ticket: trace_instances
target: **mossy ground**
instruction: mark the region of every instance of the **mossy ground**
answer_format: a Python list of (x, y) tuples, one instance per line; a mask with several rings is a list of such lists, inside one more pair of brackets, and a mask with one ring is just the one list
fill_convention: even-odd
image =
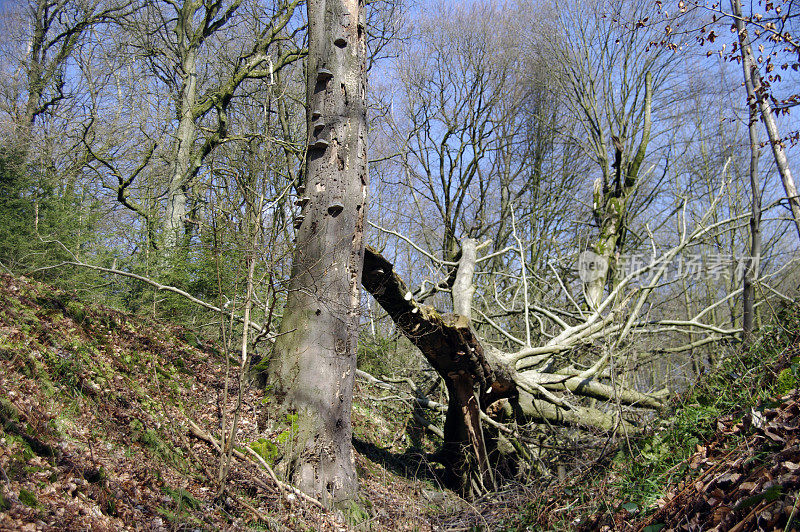
[[(194, 332), (80, 302), (76, 296), (30, 280), (2, 275), (0, 279), (0, 462), (0, 529), (25, 530), (219, 529), (290, 530), (427, 530), (445, 528), (564, 530), (609, 526), (625, 529), (644, 522), (679, 484), (700, 473), (691, 466), (701, 447), (737, 445), (753, 435), (730, 429), (754, 412), (778, 409), (776, 398), (796, 387), (800, 373), (800, 309), (789, 306), (774, 329), (765, 331), (753, 347), (730, 358), (670, 404), (645, 434), (612, 440), (598, 436), (599, 446), (584, 453), (584, 464), (562, 480), (534, 477), (470, 505), (438, 486), (436, 468), (427, 460), (437, 445), (413, 420), (411, 406), (396, 393), (357, 382), (353, 412), (354, 442), (362, 498), (351, 508), (330, 512), (283, 499), (266, 474), (253, 463), (234, 461), (225, 495), (215, 498), (218, 454), (208, 443), (190, 436), (189, 419), (218, 437), (223, 411), (230, 414), (239, 384), (231, 370), (227, 405), (223, 403), (226, 364), (222, 352)], [(270, 419), (268, 394), (251, 383), (244, 383), (244, 403), (237, 436), (239, 447), (249, 446), (271, 464), (279, 460), (282, 446), (291, 444), (292, 419)], [(375, 343), (373, 357), (365, 357), (374, 373), (384, 370), (379, 351), (388, 347)], [(769, 460), (768, 450), (755, 458)]]
[[(740, 348), (705, 375), (690, 389), (674, 399), (645, 432), (633, 437), (626, 437), (603, 453), (599, 452), (575, 474), (530, 493), (530, 498), (516, 507), (513, 529), (558, 530), (657, 530), (679, 524), (670, 520), (679, 518), (667, 512), (668, 502), (708, 470), (707, 463), (723, 462), (738, 470), (729, 473), (741, 483), (747, 481), (760, 482), (748, 475), (758, 476), (760, 470), (752, 472), (736, 463), (756, 459), (769, 463), (783, 447), (760, 446), (759, 428), (751, 420), (760, 413), (782, 408), (793, 408), (798, 396), (790, 391), (796, 389), (800, 372), (800, 305), (794, 304), (781, 309), (774, 326), (761, 331), (757, 341), (749, 348)], [(700, 514), (715, 511), (703, 498), (706, 494), (697, 492), (694, 499), (681, 500), (681, 505), (706, 509), (689, 517), (698, 519), (711, 518)], [(733, 493), (737, 484), (732, 482), (725, 488)], [(726, 474), (725, 468), (717, 465), (719, 476)]]
[[(429, 530), (435, 512), (416, 496), (431, 481), (391, 469), (389, 456), (401, 456), (411, 440), (403, 436), (410, 413), (369, 405), (373, 402), (356, 399), (355, 433), (372, 447), (389, 454), (356, 455), (364, 501), (355, 513), (327, 512), (282, 498), (264, 471), (249, 462), (234, 461), (224, 496), (215, 498), (218, 455), (208, 443), (190, 436), (189, 419), (218, 437), (222, 412), (231, 413), (239, 384), (232, 367), (228, 403), (224, 405), (225, 361), (219, 350), (193, 332), (81, 302), (74, 293), (57, 290), (29, 279), (0, 275), (0, 456), (0, 466), (8, 481), (0, 481), (0, 529), (25, 530), (186, 530), (251, 529), (340, 530), (356, 524), (361, 529)], [(259, 419), (269, 415), (264, 392), (252, 383), (246, 383), (237, 441), (240, 446), (250, 445), (272, 462), (278, 457), (274, 451), (289, 441), (290, 422), (259, 427)], [(360, 390), (357, 398), (379, 392)]]

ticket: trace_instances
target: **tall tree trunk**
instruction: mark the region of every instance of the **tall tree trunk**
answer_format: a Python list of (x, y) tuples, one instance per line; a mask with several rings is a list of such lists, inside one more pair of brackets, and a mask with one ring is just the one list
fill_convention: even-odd
[(761, 204), (760, 189), (758, 181), (758, 166), (760, 154), (760, 143), (757, 128), (757, 109), (754, 101), (750, 106), (749, 131), (749, 137), (751, 153), (749, 171), (751, 198), (750, 235), (751, 239), (750, 244), (749, 255), (747, 259), (743, 282), (743, 340), (746, 344), (751, 342), (754, 323), (755, 305), (755, 285), (758, 275), (761, 251), (761, 234), (760, 230), (761, 214)]
[(188, 35), (188, 25), (191, 21), (187, 20), (178, 26), (182, 59), (181, 64), (183, 80), (178, 102), (179, 112), (179, 120), (174, 150), (170, 179), (168, 187), (167, 208), (165, 223), (165, 247), (173, 252), (180, 244), (186, 220), (188, 196), (187, 189), (191, 163), (192, 149), (196, 134), (194, 107), (197, 97), (197, 48)]
[(739, 0), (730, 0), (740, 44), (745, 84), (747, 90), (749, 103), (758, 105), (769, 139), (776, 165), (780, 174), (785, 192), (789, 202), (790, 209), (798, 235), (800, 237), (800, 197), (789, 166), (784, 145), (780, 136), (774, 114), (762, 82), (753, 54), (742, 13)]
[(365, 28), (364, 0), (309, 0), (308, 4), (309, 44), (307, 94), (309, 146), (306, 167), (306, 201), (299, 227), (287, 302), (275, 350), (268, 367), (268, 380), (281, 412), (298, 413), (296, 441), (286, 461), (288, 476), (301, 490), (320, 499), (327, 506), (354, 498), (358, 489), (351, 439), (352, 433), (350, 416), (356, 363), (356, 350), (361, 273), (364, 253), (363, 236), (367, 194)]
[(622, 249), (627, 223), (629, 200), (638, 185), (639, 174), (650, 139), (652, 99), (652, 73), (646, 72), (645, 80), (644, 120), (641, 139), (632, 158), (624, 139), (612, 137), (615, 149), (615, 163), (611, 166), (615, 169), (614, 181), (609, 185), (604, 178), (595, 182), (593, 193), (593, 213), (599, 228), (599, 236), (593, 247), (594, 256), (591, 272), (584, 272), (586, 299), (589, 309), (597, 308), (602, 301), (606, 284), (610, 281), (613, 287), (613, 280), (608, 277), (616, 256)]

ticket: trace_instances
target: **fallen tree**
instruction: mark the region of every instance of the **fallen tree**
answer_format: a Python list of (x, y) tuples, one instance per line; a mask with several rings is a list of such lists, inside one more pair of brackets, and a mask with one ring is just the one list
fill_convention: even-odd
[[(524, 358), (525, 352), (505, 353), (483, 343), (471, 330), (468, 314), (440, 314), (432, 307), (416, 302), (406, 284), (394, 270), (392, 264), (369, 245), (366, 250), (362, 283), (395, 322), (404, 335), (417, 347), (445, 382), (449, 397), (443, 434), (443, 445), (436, 457), (445, 467), (449, 482), (467, 495), (480, 493), (495, 486), (492, 462), (496, 460), (499, 431), (492, 427), (488, 438), (481, 420), (483, 415), (499, 423), (520, 418), (524, 420), (538, 419), (560, 424), (571, 424), (609, 431), (628, 423), (616, 412), (605, 412), (599, 409), (570, 404), (553, 392), (568, 390), (576, 394), (605, 399), (614, 397), (615, 389), (592, 378), (530, 371), (518, 372), (514, 360)], [(661, 398), (622, 388), (617, 394), (624, 404), (655, 408), (662, 406)], [(565, 343), (552, 352), (567, 348)]]
[[(366, 246), (362, 285), (389, 315), (399, 330), (417, 347), (444, 382), (449, 397), (443, 433), (443, 446), (434, 458), (445, 466), (446, 481), (465, 495), (477, 495), (496, 486), (494, 472), (499, 461), (524, 459), (526, 444), (513, 427), (532, 422), (571, 425), (603, 431), (635, 430), (638, 416), (625, 416), (634, 409), (660, 409), (669, 393), (667, 389), (646, 393), (621, 383), (615, 368), (620, 366), (632, 332), (693, 331), (699, 339), (690, 346), (680, 346), (671, 349), (688, 349), (700, 342), (711, 343), (738, 336), (740, 329), (706, 322), (709, 309), (730, 298), (732, 294), (706, 308), (689, 320), (646, 320), (640, 316), (647, 299), (661, 282), (670, 263), (686, 246), (708, 234), (739, 223), (741, 216), (709, 223), (717, 200), (691, 232), (684, 229), (679, 242), (618, 282), (613, 291), (594, 308), (579, 309), (572, 319), (560, 318), (555, 311), (533, 306), (525, 311), (535, 311), (557, 324), (561, 331), (539, 346), (526, 345), (514, 352), (501, 351), (479, 337), (471, 326), (474, 286), (473, 279), (479, 246), (473, 239), (462, 240), (460, 258), (450, 285), (455, 313), (445, 314), (418, 302), (405, 282), (394, 270), (394, 265), (375, 249)], [(554, 357), (592, 344), (603, 339), (603, 353), (590, 367), (578, 367), (575, 363), (559, 368)], [(599, 404), (581, 398), (601, 399)], [(633, 287), (633, 279), (645, 282)]]

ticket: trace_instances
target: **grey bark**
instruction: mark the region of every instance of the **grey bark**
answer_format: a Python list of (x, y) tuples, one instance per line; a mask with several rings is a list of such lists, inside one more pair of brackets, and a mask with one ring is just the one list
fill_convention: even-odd
[(752, 333), (754, 324), (755, 306), (755, 285), (758, 274), (761, 252), (761, 204), (760, 189), (758, 179), (758, 172), (760, 152), (760, 145), (756, 122), (756, 106), (751, 104), (749, 124), (748, 128), (751, 154), (750, 159), (749, 173), (751, 196), (751, 214), (749, 223), (750, 229), (750, 247), (743, 282), (743, 312), (742, 317), (743, 341), (749, 343), (752, 339)]
[(784, 145), (781, 138), (773, 111), (766, 94), (757, 65), (755, 61), (743, 17), (739, 0), (730, 0), (741, 50), (744, 78), (749, 100), (751, 104), (757, 103), (770, 143), (773, 154), (789, 204), (795, 227), (800, 238), (800, 197), (789, 166)]
[(452, 291), (454, 314), (458, 314), (471, 320), (472, 300), (475, 290), (473, 279), (477, 256), (477, 243), (475, 239), (467, 238), (462, 241), (461, 252), (461, 257)]
[(595, 182), (593, 194), (593, 213), (599, 228), (599, 236), (592, 249), (599, 258), (597, 265), (598, 273), (586, 285), (586, 298), (589, 308), (597, 308), (601, 302), (609, 271), (615, 256), (622, 248), (624, 235), (627, 228), (629, 202), (638, 185), (639, 173), (650, 140), (652, 102), (653, 90), (651, 72), (646, 72), (645, 79), (644, 122), (642, 136), (635, 153), (625, 144), (625, 139), (612, 137), (615, 150), (615, 161), (612, 166), (615, 171), (613, 182), (609, 183), (605, 177)]
[(298, 414), (298, 431), (293, 451), (286, 458), (289, 479), (306, 493), (319, 499), (327, 506), (354, 498), (358, 489), (351, 440), (352, 430), (350, 417), (356, 362), (356, 348), (367, 187), (366, 130), (365, 14), (363, 0), (312, 0), (308, 2), (309, 46), (307, 93), (309, 146), (306, 167), (306, 192), (307, 196), (298, 233), (287, 302), (275, 350), (268, 367), (268, 382), (281, 410)]
[(605, 431), (611, 431), (624, 427), (631, 429), (635, 428), (615, 412), (604, 412), (596, 409), (578, 406), (568, 410), (533, 396), (527, 392), (520, 390), (517, 399), (502, 399), (490, 407), (489, 414), (500, 421), (512, 420), (521, 416), (514, 415), (518, 412), (522, 413), (522, 418), (545, 420), (551, 423), (561, 425), (569, 425), (598, 428)]
[(196, 126), (194, 112), (197, 95), (197, 50), (190, 41), (181, 23), (179, 26), (179, 47), (181, 51), (181, 64), (183, 81), (178, 103), (180, 116), (176, 137), (176, 143), (169, 184), (165, 225), (165, 243), (167, 250), (176, 248), (182, 234), (187, 212), (187, 189), (188, 181), (187, 177), (190, 172), (192, 147), (196, 134)]

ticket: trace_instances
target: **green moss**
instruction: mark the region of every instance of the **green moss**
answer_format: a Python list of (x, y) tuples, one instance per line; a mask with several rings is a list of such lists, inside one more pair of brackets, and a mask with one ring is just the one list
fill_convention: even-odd
[(202, 528), (202, 524), (200, 520), (186, 511), (190, 509), (195, 511), (203, 509), (204, 505), (203, 501), (199, 500), (194, 497), (187, 491), (181, 488), (175, 489), (165, 485), (161, 490), (174, 501), (174, 509), (161, 506), (156, 509), (157, 513), (165, 518), (176, 526), (175, 529), (184, 529), (186, 524), (192, 525), (191, 528)]
[(19, 498), (20, 502), (30, 507), (34, 508), (39, 505), (37, 500), (35, 496), (32, 492), (24, 489), (20, 489)]
[(249, 446), (270, 465), (274, 465), (279, 453), (278, 446), (269, 440), (260, 437), (257, 441), (251, 442)]
[(180, 336), (180, 339), (195, 348), (201, 349), (203, 348), (203, 344), (195, 333), (191, 331), (183, 331)]
[(50, 366), (55, 370), (54, 380), (59, 383), (80, 392), (82, 387), (81, 384), (82, 376), (85, 372), (85, 368), (83, 358), (76, 349), (74, 352), (66, 351), (60, 351), (49, 357)]
[(165, 485), (162, 489), (164, 493), (173, 499), (177, 505), (179, 509), (188, 507), (197, 510), (202, 508), (203, 503), (194, 497), (187, 491), (181, 488), (175, 489)]
[[(16, 452), (10, 459), (6, 468), (6, 473), (10, 480), (15, 481), (20, 481), (25, 480), (26, 477), (25, 466), (27, 462), (34, 454), (28, 447), (24, 452)], [(29, 454), (30, 458), (26, 458)], [(12, 436), (12, 441), (15, 441)]]
[(278, 435), (278, 439), (279, 443), (284, 444), (291, 438), (292, 434), (296, 434), (299, 429), (298, 425), (299, 415), (296, 413), (290, 413), (285, 416), (284, 420), (288, 427)]
[(367, 499), (362, 497), (358, 501), (354, 500), (349, 500), (336, 504), (336, 508), (342, 512), (346, 523), (352, 527), (358, 528), (360, 524), (367, 522), (370, 519), (372, 511), (372, 503)]
[(171, 446), (169, 442), (165, 441), (159, 433), (154, 429), (145, 428), (140, 420), (134, 418), (129, 425), (131, 432), (131, 440), (139, 443), (153, 454), (165, 462), (175, 466), (178, 470), (185, 471), (189, 471), (189, 466), (184, 457), (180, 449), (176, 449)]
[(0, 341), (0, 357), (10, 361), (16, 361), (22, 364), (19, 369), (20, 373), (29, 378), (40, 377), (44, 375), (42, 364), (31, 354), (31, 346), (27, 345), (22, 341), (17, 342), (11, 341), (3, 337)]
[(268, 370), (270, 361), (270, 357), (263, 357), (260, 361), (252, 366), (250, 371), (252, 375), (266, 374)]
[(77, 325), (90, 325), (90, 321), (87, 318), (87, 312), (84, 306), (80, 302), (73, 300), (69, 300), (64, 303), (64, 315), (72, 319)]
[(798, 387), (798, 375), (797, 368), (794, 364), (792, 367), (786, 368), (779, 373), (776, 380), (776, 393), (779, 395), (784, 395), (789, 391)]
[(34, 475), (34, 474), (45, 470), (45, 468), (40, 466), (35, 466), (27, 465), (23, 467), (24, 471), (27, 475)]
[(186, 514), (185, 512), (173, 511), (167, 508), (161, 507), (157, 507), (156, 512), (174, 525), (176, 529), (182, 529), (187, 524), (189, 524), (199, 528), (202, 523), (196, 517)]
[[(262, 437), (248, 445), (252, 449), (268, 463), (273, 466), (278, 459), (282, 455), (281, 448), (286, 446), (290, 443), (295, 444), (297, 436), (299, 432), (299, 415), (295, 413), (288, 413), (280, 421), (280, 426), (285, 427), (276, 435), (277, 444), (272, 441)], [(265, 399), (265, 403), (270, 402)]]
[(19, 421), (19, 413), (15, 406), (7, 399), (3, 397), (0, 397), (0, 419), (5, 423), (9, 421)]

